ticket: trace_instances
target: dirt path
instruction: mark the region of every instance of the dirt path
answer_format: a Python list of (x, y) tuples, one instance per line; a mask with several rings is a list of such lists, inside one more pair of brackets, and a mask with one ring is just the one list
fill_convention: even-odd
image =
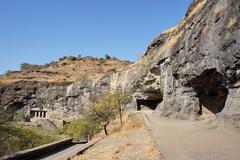
[[(74, 160), (160, 160), (160, 154), (156, 146), (145, 127), (144, 128), (143, 122), (139, 114), (137, 114), (137, 116), (132, 119), (133, 118), (128, 119), (125, 124), (120, 130), (115, 133), (112, 134), (89, 149), (81, 155), (75, 157)], [(112, 129), (115, 130), (117, 129)]]
[(205, 122), (199, 121), (172, 120), (163, 120), (158, 116), (147, 111), (147, 114), (151, 124), (151, 132), (158, 145), (160, 149), (162, 154), (166, 160), (240, 160), (240, 134), (237, 132), (227, 130), (222, 127), (215, 127), (215, 126)]

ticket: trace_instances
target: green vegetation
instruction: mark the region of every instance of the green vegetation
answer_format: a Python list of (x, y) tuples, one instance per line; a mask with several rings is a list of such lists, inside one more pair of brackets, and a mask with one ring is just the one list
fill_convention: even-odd
[(107, 127), (112, 120), (116, 118), (117, 115), (119, 115), (120, 121), (122, 125), (122, 112), (124, 111), (126, 104), (130, 101), (131, 97), (131, 94), (129, 93), (125, 93), (118, 91), (114, 91), (116, 92), (110, 92), (106, 93), (98, 100), (93, 108), (93, 113), (96, 118), (103, 124), (104, 131), (106, 135), (108, 135), (107, 128)]
[(3, 155), (13, 153), (17, 151), (35, 147), (45, 144), (55, 141), (59, 139), (59, 136), (49, 134), (40, 127), (28, 127), (15, 124), (1, 124), (0, 127), (0, 142), (1, 140), (0, 147), (0, 155)]
[(37, 127), (31, 126), (26, 126), (12, 123), (8, 122), (11, 120), (11, 114), (14, 113), (9, 111), (9, 114), (6, 110), (6, 112), (0, 112), (0, 156), (7, 154), (13, 153), (18, 151), (30, 148), (35, 147), (48, 143), (58, 140), (61, 137), (57, 133), (53, 134), (54, 133), (51, 134), (46, 131), (40, 126), (35, 126)]
[(50, 133), (45, 130), (40, 126), (27, 126), (18, 124), (10, 123), (11, 111), (10, 114), (0, 112), (0, 156), (16, 152), (22, 150), (35, 147), (55, 141), (60, 139), (63, 135), (67, 135), (73, 138), (77, 141), (87, 140), (92, 137), (102, 129), (104, 129), (106, 135), (108, 135), (107, 127), (111, 121), (119, 116), (121, 124), (123, 123), (122, 118), (123, 112), (125, 109), (126, 104), (130, 101), (131, 94), (127, 94), (119, 91), (109, 92), (102, 95), (102, 97), (92, 104), (90, 114), (83, 117), (72, 121), (64, 126), (62, 130), (59, 130), (59, 133)]
[(29, 71), (38, 70), (43, 68), (47, 68), (46, 67), (45, 65), (38, 65), (26, 63), (22, 63), (20, 66), (20, 70), (23, 71)]
[(5, 74), (3, 75), (8, 76), (13, 72), (11, 70), (9, 70), (5, 71)]
[(106, 60), (108, 59), (112, 59), (110, 58), (112, 57), (107, 54), (104, 55), (104, 56)]
[(88, 139), (93, 137), (94, 135), (95, 134), (99, 132), (99, 128), (100, 124), (98, 121), (94, 120), (95, 119), (91, 116), (86, 116), (72, 121), (64, 127), (64, 133), (68, 134), (71, 137), (75, 140), (77, 141), (81, 141), (88, 140)]
[(108, 135), (108, 132), (107, 127), (113, 119), (114, 120), (118, 115), (122, 126), (123, 121), (122, 119), (123, 111), (125, 110), (126, 104), (130, 101), (131, 97), (131, 94), (118, 91), (114, 91), (116, 92), (108, 92), (102, 95), (103, 96), (99, 99), (94, 103), (93, 102), (91, 109), (93, 110), (87, 116), (74, 120), (65, 126), (64, 131), (64, 133), (69, 135), (71, 137), (78, 141), (85, 140), (91, 138), (103, 128), (106, 135)]
[(103, 125), (104, 131), (106, 135), (108, 135), (107, 128), (111, 120), (115, 119), (117, 112), (116, 103), (112, 93), (109, 92), (109, 93), (104, 94), (101, 99), (99, 99), (93, 108), (93, 113), (99, 120)]
[(106, 59), (102, 58), (100, 58), (99, 61), (100, 64), (102, 65), (106, 63)]

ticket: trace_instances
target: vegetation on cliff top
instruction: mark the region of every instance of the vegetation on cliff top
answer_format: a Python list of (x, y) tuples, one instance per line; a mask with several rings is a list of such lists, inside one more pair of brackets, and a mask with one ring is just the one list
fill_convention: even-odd
[(120, 71), (127, 68), (133, 62), (120, 60), (114, 57), (112, 57), (106, 54), (104, 58), (96, 58), (88, 56), (84, 57), (80, 55), (76, 57), (72, 56), (66, 56), (56, 61), (51, 62), (44, 65), (38, 65), (26, 63), (21, 64), (20, 71), (12, 71), (8, 70), (5, 75), (0, 76), (0, 83), (9, 83), (22, 80), (35, 80), (39, 81), (58, 82), (75, 82), (79, 80), (79, 77), (84, 74), (91, 78), (101, 75), (107, 72), (108, 70), (113, 69)]

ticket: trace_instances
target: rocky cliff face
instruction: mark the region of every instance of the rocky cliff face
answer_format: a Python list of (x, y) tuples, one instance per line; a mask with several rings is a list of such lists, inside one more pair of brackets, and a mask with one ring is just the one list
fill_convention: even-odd
[(8, 110), (17, 111), (15, 116), (13, 117), (17, 120), (20, 120), (29, 119), (30, 114), (29, 113), (30, 108), (38, 107), (43, 108), (48, 108), (52, 110), (57, 109), (57, 110), (61, 110), (65, 104), (66, 99), (65, 92), (65, 91), (70, 83), (52, 83), (36, 81), (20, 81), (10, 84), (8, 84), (0, 85), (0, 103), (1, 109)]
[(204, 107), (208, 110), (227, 121), (229, 121), (235, 125), (240, 126), (239, 120), (240, 116), (240, 44), (240, 1), (236, 0), (197, 0), (192, 3), (183, 21), (173, 28), (161, 34), (149, 45), (145, 54), (141, 58), (128, 72), (130, 72), (126, 77), (126, 84), (119, 84), (125, 89), (133, 90), (135, 93), (135, 98), (138, 106), (144, 103), (156, 107), (156, 101), (159, 102), (156, 110), (162, 116), (184, 119), (198, 119), (203, 112)]
[(74, 83), (68, 82), (58, 82), (34, 81), (20, 81), (9, 84), (0, 84), (0, 110), (7, 110), (13, 113), (12, 118), (18, 121), (27, 121), (34, 116), (30, 113), (32, 109), (43, 109), (47, 111), (47, 118), (54, 120), (68, 120), (77, 116), (86, 114), (89, 110), (92, 101), (98, 98), (101, 94), (110, 90), (110, 84), (111, 78), (116, 71), (117, 70), (112, 69), (107, 72), (103, 75), (94, 80), (87, 78), (87, 77), (78, 82)]
[(126, 69), (121, 71), (110, 70), (106, 74), (90, 79), (87, 78), (75, 83), (60, 83), (38, 82), (23, 81), (10, 84), (5, 84), (0, 86), (0, 103), (2, 108), (21, 108), (17, 111), (26, 110), (32, 107), (38, 107), (42, 105), (50, 110), (49, 116), (63, 118), (86, 113), (91, 100), (99, 97), (103, 92), (120, 88), (124, 91), (129, 91), (133, 92), (134, 100), (132, 103), (132, 108), (140, 110), (143, 106), (147, 106), (161, 116), (182, 119), (198, 119), (206, 113), (211, 113), (219, 119), (223, 120), (240, 128), (240, 19), (240, 0), (194, 0), (187, 12), (184, 19), (176, 26), (156, 37), (147, 49), (144, 55), (135, 63), (130, 66)]
[(21, 65), (21, 71), (8, 72), (4, 75), (0, 75), (0, 111), (11, 111), (7, 113), (13, 113), (12, 118), (18, 121), (24, 121), (36, 116), (41, 116), (34, 111), (38, 110), (47, 111), (46, 118), (54, 120), (61, 120), (77, 116), (87, 114), (91, 100), (95, 99), (100, 96), (102, 92), (110, 91), (111, 76), (116, 72), (124, 69), (133, 62), (119, 60), (113, 57), (107, 56), (105, 58), (81, 57), (76, 57), (71, 56), (60, 58), (58, 61), (49, 63), (44, 65), (33, 65), (25, 63)]

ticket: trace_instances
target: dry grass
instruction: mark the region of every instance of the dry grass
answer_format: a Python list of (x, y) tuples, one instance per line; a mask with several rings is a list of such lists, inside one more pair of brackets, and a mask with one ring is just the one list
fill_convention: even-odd
[(159, 61), (159, 59), (165, 52), (166, 54), (171, 52), (166, 52), (173, 47), (178, 41), (178, 40), (181, 36), (183, 33), (183, 31), (180, 32), (176, 35), (171, 37), (170, 39), (165, 42), (163, 46), (161, 46), (161, 47), (158, 51), (156, 55), (155, 54), (153, 58), (151, 58), (155, 64), (157, 61), (158, 59)]
[(144, 127), (143, 123), (141, 119), (140, 115), (131, 113), (125, 113), (125, 115), (123, 117), (123, 126), (121, 126), (120, 121), (121, 120), (117, 119), (110, 124), (109, 126), (109, 130), (111, 137), (121, 137), (126, 135), (130, 133), (132, 133)]
[(187, 19), (191, 18), (195, 13), (201, 9), (202, 9), (202, 7), (206, 4), (207, 0), (199, 0), (199, 2), (197, 2), (196, 6), (193, 7), (190, 11), (188, 15)]
[(123, 61), (112, 59), (102, 61), (95, 59), (86, 59), (88, 58), (74, 61), (67, 59), (60, 61), (45, 68), (30, 70), (32, 71), (25, 71), (9, 74), (11, 75), (5, 76), (1, 76), (0, 79), (0, 83), (2, 83), (6, 84), (11, 83), (22, 80), (36, 80), (40, 81), (57, 82), (74, 82), (79, 81), (82, 75), (85, 74), (90, 78), (92, 79), (105, 73), (109, 70), (111, 69), (115, 69), (119, 71), (126, 69), (132, 63), (126, 62), (128, 61)]
[(227, 3), (225, 0), (225, 3), (218, 3), (214, 9), (214, 14), (220, 13), (220, 12), (224, 11), (227, 7)]

